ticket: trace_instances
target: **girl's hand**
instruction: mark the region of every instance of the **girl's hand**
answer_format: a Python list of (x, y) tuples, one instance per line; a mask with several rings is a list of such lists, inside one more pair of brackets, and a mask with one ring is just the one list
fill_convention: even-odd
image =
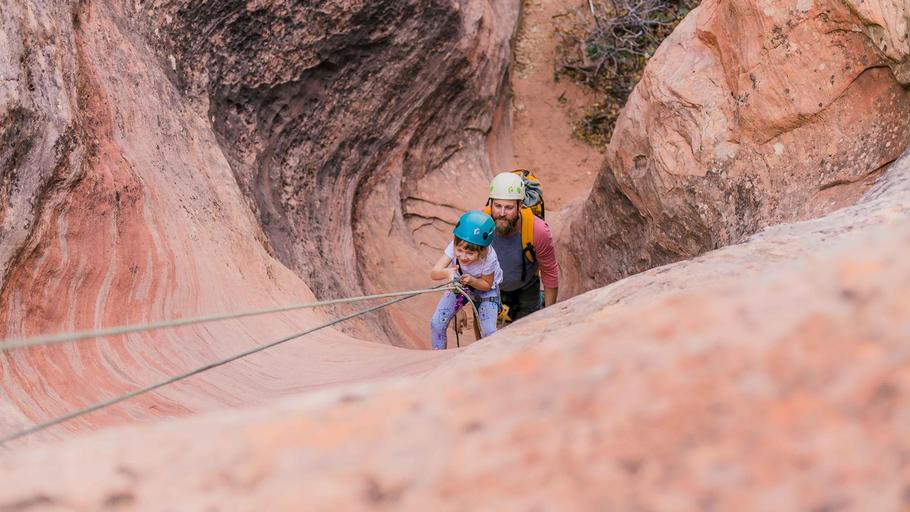
[(430, 279), (435, 280), (445, 280), (452, 281), (457, 278), (458, 272), (456, 263), (452, 259), (445, 255), (443, 255), (436, 263), (430, 272)]
[(461, 275), (461, 274), (457, 261), (453, 260), (452, 260), (449, 266), (450, 269), (451, 267), (451, 280), (453, 280), (458, 279)]
[(460, 279), (460, 283), (465, 286), (470, 286), (473, 281), (473, 277), (469, 275), (462, 275)]

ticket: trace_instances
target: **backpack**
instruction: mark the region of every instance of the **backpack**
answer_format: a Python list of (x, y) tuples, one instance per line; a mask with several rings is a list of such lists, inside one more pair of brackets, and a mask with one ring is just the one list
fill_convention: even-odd
[[(523, 201), (523, 205), (520, 209), (521, 221), (521, 244), (525, 258), (523, 261), (521, 281), (525, 281), (528, 264), (536, 261), (536, 252), (534, 246), (534, 215), (544, 220), (545, 210), (542, 186), (539, 180), (529, 171), (525, 169), (517, 169), (511, 172), (520, 176), (525, 184), (525, 197)], [(488, 203), (484, 210), (486, 214), (490, 215), (492, 211)], [(539, 267), (537, 273), (539, 274)]]
[(523, 201), (523, 205), (531, 210), (538, 217), (545, 220), (545, 208), (542, 185), (539, 179), (526, 169), (518, 169), (511, 172), (520, 176), (524, 182), (525, 188), (525, 197)]

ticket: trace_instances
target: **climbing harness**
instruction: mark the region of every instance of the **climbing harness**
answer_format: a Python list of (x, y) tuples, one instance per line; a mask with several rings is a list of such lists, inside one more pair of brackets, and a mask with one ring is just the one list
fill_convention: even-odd
[[(494, 300), (501, 306), (502, 304), (500, 300), (491, 298), (486, 298), (474, 300), (467, 291), (473, 290), (469, 287), (462, 285), (457, 277), (452, 280), (453, 287), (455, 286), (459, 296), (456, 300), (452, 321), (454, 322), (453, 328), (456, 338), (456, 346), (460, 348), (460, 332), (457, 315), (460, 309), (465, 305), (470, 303), (474, 314), (473, 319), (473, 325), (476, 339), (480, 339), (479, 318), (479, 312), (477, 306), (478, 303)], [(465, 275), (457, 258), (453, 258), (459, 275)]]
[(499, 296), (476, 299), (472, 299), (467, 292), (468, 287), (459, 284), (462, 288), (461, 294), (457, 299), (455, 305), (455, 315), (453, 315), (453, 320), (455, 324), (453, 328), (456, 336), (456, 346), (460, 348), (460, 330), (457, 324), (457, 314), (462, 307), (470, 303), (473, 311), (473, 326), (475, 334), (475, 339), (480, 339), (481, 336), (479, 324), (479, 315), (478, 304), (485, 302), (493, 302), (497, 304), (501, 315), (502, 308), (504, 307)]
[[(467, 288), (456, 279), (456, 280), (451, 281), (455, 291), (460, 295), (456, 303), (455, 313), (457, 316), (457, 311), (465, 304), (470, 303), (473, 309), (475, 326), (478, 318), (479, 318), (479, 313), (476, 305), (468, 293)], [(457, 320), (453, 314), (453, 318), (456, 322), (454, 328), (456, 336), (456, 346), (460, 348), (460, 333), (457, 324)], [(479, 339), (479, 334), (477, 336)]]
[(93, 405), (85, 407), (48, 421), (0, 437), (0, 445), (52, 427), (76, 418), (108, 407), (204, 372), (271, 348), (314, 332), (408, 299), (421, 294), (453, 290), (464, 295), (464, 288), (457, 282), (447, 282), (427, 289), (371, 295), (344, 299), (339, 299), (274, 308), (254, 310), (230, 314), (205, 316), (179, 320), (126, 326), (67, 334), (2, 341), (0, 347), (2, 351), (81, 340), (92, 338), (197, 324), (201, 323), (330, 305), (382, 298), (398, 297), (398, 298), (352, 313), (297, 333), (210, 363), (205, 365), (133, 391)]

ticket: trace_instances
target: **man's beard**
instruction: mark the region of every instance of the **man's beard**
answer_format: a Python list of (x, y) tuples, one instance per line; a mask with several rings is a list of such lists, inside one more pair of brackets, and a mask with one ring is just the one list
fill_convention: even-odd
[(495, 220), (495, 230), (497, 235), (502, 236), (506, 236), (510, 234), (514, 231), (518, 221), (519, 217), (517, 216), (513, 219), (509, 219), (504, 217), (500, 217)]

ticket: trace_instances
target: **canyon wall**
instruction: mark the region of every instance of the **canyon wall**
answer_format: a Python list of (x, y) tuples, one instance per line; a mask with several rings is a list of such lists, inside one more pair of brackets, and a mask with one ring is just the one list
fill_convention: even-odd
[[(172, 80), (209, 118), (233, 171), (277, 258), (303, 278), (319, 297), (331, 298), (353, 294), (425, 287), (426, 271), (447, 243), (459, 214), (482, 204), (486, 183), (492, 175), (486, 143), (494, 123), (494, 111), (506, 91), (512, 34), (518, 17), (518, 1), (499, 2), (438, 0), (429, 2), (325, 2), (306, 4), (295, 2), (144, 2), (137, 15), (153, 22), (147, 33), (163, 66), (170, 62)], [(417, 300), (410, 317), (383, 323), (391, 330), (412, 332), (410, 336), (391, 338), (392, 343), (412, 345), (419, 341), (426, 322), (411, 320), (429, 316), (428, 301)], [(365, 337), (383, 337), (374, 326), (354, 331)]]
[(907, 507), (910, 391), (910, 294), (910, 258), (910, 154), (886, 169), (878, 184), (857, 204), (819, 219), (769, 227), (743, 243), (710, 252), (695, 259), (657, 268), (568, 300), (520, 321), (467, 349), (427, 375), (347, 385), (287, 398), (260, 407), (97, 433), (71, 442), (8, 452), (0, 461), (6, 480), (0, 487), (0, 507), (154, 510), (173, 507), (290, 510), (321, 508), (336, 510), (696, 510), (899, 510)]
[[(266, 20), (287, 20), (288, 38), (270, 37), (264, 48), (255, 42), (265, 25), (238, 28), (233, 24), (259, 20), (253, 5), (95, 2), (18, 2), (4, 7), (0, 93), (2, 156), (0, 334), (8, 338), (307, 302), (326, 295), (348, 296), (360, 293), (353, 229), (397, 211), (399, 236), (388, 236), (389, 224), (368, 233), (362, 244), (412, 245), (405, 204), (420, 204), (417, 180), (399, 192), (366, 182), (405, 168), (379, 172), (393, 147), (408, 152), (407, 167), (426, 174), (455, 172), (454, 161), (465, 157), (479, 174), (485, 161), (468, 159), (458, 148), (475, 146), (484, 158), (483, 134), (491, 128), (482, 108), (501, 88), (508, 59), (508, 37), (516, 12), (501, 13), (484, 3), (413, 4), (427, 10), (419, 21), (433, 24), (434, 30), (412, 26), (406, 31), (387, 23), (406, 23), (406, 5), (361, 4), (361, 11), (324, 4), (319, 8), (269, 3)], [(261, 343), (304, 330), (327, 319), (325, 312), (309, 311), (12, 352), (1, 356), (5, 424), (24, 426), (103, 400)], [(343, 381), (425, 371), (449, 356), (392, 349), (381, 330), (362, 341), (330, 328), (289, 345), (62, 426), (49, 436), (118, 423), (244, 404)], [(376, 251), (386, 276), (414, 276), (382, 291), (424, 282), (407, 267), (390, 265), (396, 254)], [(358, 223), (354, 210), (376, 196), (386, 201), (378, 211), (367, 207)], [(457, 119), (459, 130), (433, 120), (430, 114)], [(319, 9), (330, 9), (323, 25), (303, 23), (319, 17)], [(302, 167), (287, 166), (284, 158), (299, 159)], [(430, 66), (425, 55), (438, 55), (438, 63)], [(369, 67), (372, 60), (397, 66)], [(438, 34), (436, 20), (449, 27)], [(372, 81), (360, 71), (379, 74)]]
[(689, 15), (656, 51), (623, 110), (590, 197), (572, 221), (571, 232), (563, 236), (563, 258), (578, 270), (570, 274), (572, 292), (591, 289), (643, 270), (743, 240), (745, 236), (771, 224), (815, 217), (853, 203), (879, 176), (883, 167), (902, 153), (910, 141), (910, 104), (905, 75), (906, 51), (882, 41), (900, 41), (906, 46), (907, 3), (874, 2), (859, 11), (886, 12), (891, 23), (882, 40), (869, 37), (874, 14), (859, 17), (850, 5), (824, 1), (719, 2), (707, 0)]

